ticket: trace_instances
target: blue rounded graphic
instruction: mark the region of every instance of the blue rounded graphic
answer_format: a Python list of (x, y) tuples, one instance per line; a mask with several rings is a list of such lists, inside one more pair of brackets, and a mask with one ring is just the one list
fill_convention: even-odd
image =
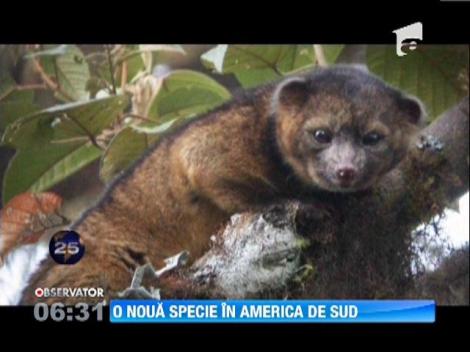
[(81, 241), (78, 233), (70, 230), (71, 231), (60, 231), (53, 235), (49, 243), (49, 251), (51, 256), (55, 262), (59, 264), (70, 265), (76, 264), (77, 262), (81, 260), (85, 252), (85, 247)]

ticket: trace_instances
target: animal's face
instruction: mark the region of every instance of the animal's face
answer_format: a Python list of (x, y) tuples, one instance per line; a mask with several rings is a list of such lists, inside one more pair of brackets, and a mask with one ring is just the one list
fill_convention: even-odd
[(421, 105), (414, 99), (406, 96), (365, 72), (352, 68), (341, 67), (325, 70), (311, 76), (285, 83), (276, 93), (277, 139), (281, 154), (297, 175), (306, 183), (332, 192), (351, 192), (366, 189), (375, 184), (403, 158), (408, 148), (410, 140), (422, 115)]

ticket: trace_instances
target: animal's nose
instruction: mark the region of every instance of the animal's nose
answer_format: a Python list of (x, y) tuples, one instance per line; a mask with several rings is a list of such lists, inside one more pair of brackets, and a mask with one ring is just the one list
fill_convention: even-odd
[(357, 172), (354, 168), (346, 167), (348, 168), (341, 168), (336, 171), (336, 175), (340, 182), (343, 183), (348, 184), (350, 183), (356, 178)]

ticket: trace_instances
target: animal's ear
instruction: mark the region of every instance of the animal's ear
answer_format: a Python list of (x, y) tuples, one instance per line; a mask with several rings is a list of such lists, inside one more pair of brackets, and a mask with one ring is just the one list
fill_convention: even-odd
[(413, 96), (406, 95), (399, 98), (399, 107), (407, 116), (410, 123), (417, 125), (421, 125), (425, 123), (426, 115), (424, 105), (419, 99)]
[(271, 103), (272, 112), (275, 113), (280, 109), (285, 108), (289, 109), (291, 108), (300, 109), (306, 101), (309, 93), (308, 88), (308, 83), (306, 79), (302, 77), (290, 77), (281, 82), (276, 88), (273, 95)]

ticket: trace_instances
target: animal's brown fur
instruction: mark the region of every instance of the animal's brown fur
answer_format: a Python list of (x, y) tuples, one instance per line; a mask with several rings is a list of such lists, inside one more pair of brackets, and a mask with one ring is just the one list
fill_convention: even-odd
[[(188, 249), (192, 259), (198, 258), (208, 249), (210, 236), (217, 232), (234, 213), (250, 210), (289, 198), (315, 193), (315, 189), (325, 189), (318, 175), (313, 175), (307, 170), (318, 165), (314, 157), (322, 151), (309, 144), (307, 132), (314, 125), (329, 125), (334, 128), (349, 124), (368, 128), (374, 124), (381, 124), (390, 137), (389, 148), (382, 153), (387, 157), (375, 164), (379, 170), (363, 170), (373, 175), (363, 182), (368, 186), (395, 165), (402, 158), (414, 120), (410, 122), (415, 116), (397, 103), (401, 95), (374, 78), (351, 68), (335, 68), (319, 74), (314, 73), (298, 82), (287, 83), (282, 90), (275, 84), (265, 86), (245, 94), (245, 98), (239, 99), (191, 123), (177, 132), (165, 138), (128, 172), (114, 183), (98, 205), (85, 213), (74, 226), (86, 246), (86, 256), (75, 266), (55, 265), (49, 260), (33, 278), (23, 297), (23, 303), (30, 304), (38, 300), (33, 295), (35, 287), (104, 287), (108, 298), (129, 286), (136, 266), (149, 262), (161, 268), (163, 259)], [(73, 299), (59, 299), (49, 298), (48, 303), (57, 300), (72, 303)], [(362, 89), (358, 94), (347, 89)], [(381, 113), (381, 123), (374, 111)], [(381, 102), (373, 109), (374, 100)], [(353, 85), (346, 88), (341, 82)], [(333, 83), (342, 76), (338, 84)]]

